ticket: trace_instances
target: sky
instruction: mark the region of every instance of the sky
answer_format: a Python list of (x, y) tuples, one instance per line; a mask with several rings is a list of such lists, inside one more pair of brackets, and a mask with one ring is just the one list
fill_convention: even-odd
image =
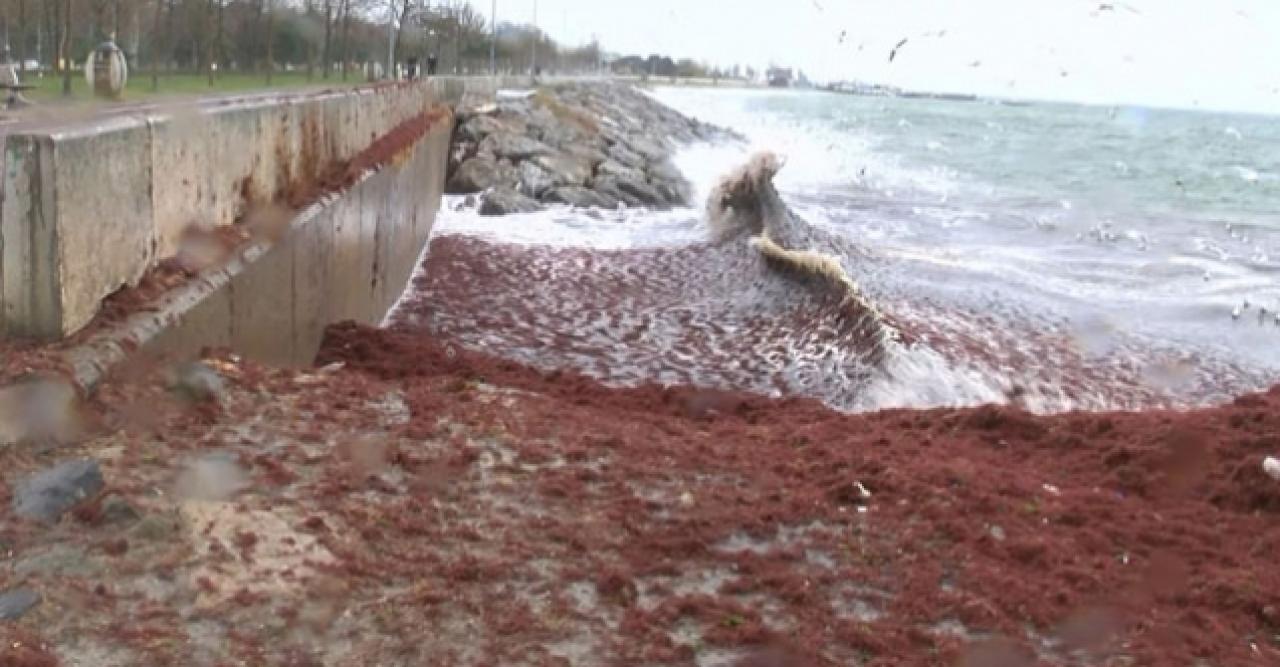
[[(582, 44), (597, 36), (608, 51), (624, 54), (660, 53), (719, 65), (750, 64), (759, 69), (771, 63), (797, 67), (817, 81), (854, 79), (922, 90), (1113, 104), (1131, 104), (1280, 113), (1280, 0), (1129, 0), (1113, 2), (1082, 0), (536, 0), (538, 25), (561, 43)], [(533, 20), (535, 0), (497, 0), (499, 20), (528, 23)], [(472, 0), (487, 15), (492, 0)], [(889, 63), (889, 52), (905, 37), (907, 41)]]

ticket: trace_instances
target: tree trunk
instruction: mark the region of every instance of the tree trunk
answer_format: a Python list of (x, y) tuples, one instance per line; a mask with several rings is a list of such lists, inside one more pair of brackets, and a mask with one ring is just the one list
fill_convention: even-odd
[[(304, 37), (305, 43), (306, 73), (307, 81), (310, 82), (314, 80), (314, 49), (311, 39)], [(308, 23), (314, 13), (313, 0), (304, 0), (304, 16)]]
[(218, 76), (221, 76), (222, 67), (225, 67), (229, 59), (227, 58), (225, 36), (225, 12), (227, 4), (226, 0), (218, 0), (217, 29), (217, 50), (219, 66)]
[(18, 14), (17, 25), (18, 41), (19, 73), (25, 74), (25, 66), (27, 58), (27, 53), (26, 48), (27, 44), (25, 0), (18, 0)]
[(161, 57), (163, 50), (161, 47), (162, 41), (161, 34), (162, 19), (164, 12), (165, 3), (161, 0), (154, 0), (156, 1), (151, 39), (150, 66), (151, 70), (152, 92), (157, 91), (159, 86), (159, 68)]
[(266, 84), (271, 85), (274, 67), (273, 51), (274, 41), (274, 18), (275, 14), (274, 7), (268, 7), (266, 30)]
[(322, 78), (326, 79), (330, 78), (332, 57), (332, 37), (333, 9), (332, 0), (324, 0), (324, 22), (325, 26), (322, 51)]
[[(401, 0), (403, 3), (400, 15), (399, 22), (396, 26), (396, 30), (392, 55), (392, 67), (401, 60), (401, 46), (402, 36), (412, 4), (411, 0)], [(389, 78), (395, 78), (394, 71), (388, 73)]]
[(349, 39), (350, 17), (350, 4), (351, 0), (342, 0), (341, 12), (342, 16), (342, 29), (340, 54), (342, 62), (342, 77), (343, 81), (347, 81), (349, 74)]
[(213, 23), (216, 16), (213, 5), (214, 0), (207, 0), (205, 8), (205, 13), (204, 22), (205, 28), (204, 32), (205, 50), (205, 65), (207, 72), (207, 82), (210, 87), (215, 86), (215, 42), (214, 37), (217, 33)]
[[(63, 53), (63, 42), (62, 31), (64, 23), (62, 17), (63, 3), (55, 1), (46, 6), (46, 14), (52, 14), (52, 20), (49, 26), (49, 31), (52, 38), (51, 45), (53, 52), (53, 68), (55, 73), (60, 75), (62, 71), (64, 62)], [(51, 4), (53, 8), (51, 11), (48, 9)]]
[(71, 49), (71, 39), (72, 23), (71, 18), (72, 4), (72, 0), (65, 0), (63, 12), (63, 25), (62, 36), (63, 40), (62, 49), (65, 59), (63, 77), (62, 95), (70, 97), (72, 82)]

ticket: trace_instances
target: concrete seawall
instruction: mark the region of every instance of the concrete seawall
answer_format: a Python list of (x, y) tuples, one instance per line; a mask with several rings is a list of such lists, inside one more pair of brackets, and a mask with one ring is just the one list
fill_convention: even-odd
[(36, 133), (10, 135), (6, 138), (0, 228), (3, 245), (0, 291), (5, 333), (51, 340), (74, 333), (91, 320), (103, 298), (123, 286), (133, 284), (159, 260), (174, 254), (181, 231), (192, 224), (227, 225), (238, 219), (249, 201), (269, 199), (295, 182), (315, 177), (316, 170), (355, 154), (379, 136), (441, 98), (431, 85), (399, 85), (225, 104), (209, 107), (181, 106), (161, 112), (122, 116)]
[[(398, 126), (437, 107), (492, 98), (498, 88), (528, 83), (520, 80), (443, 79), (301, 95), (208, 102), (116, 116), (41, 132), (13, 133), (4, 138), (4, 171), (0, 191), (0, 335), (55, 341), (73, 335), (92, 322), (106, 296), (128, 286), (176, 252), (181, 232), (191, 224), (232, 225), (255, 203), (273, 201), (321, 177), (325, 169), (352, 158)], [(277, 243), (259, 243), (237, 253), (226, 265), (208, 270), (161, 299), (160, 305), (93, 334), (70, 353), (77, 378), (92, 385), (104, 369), (140, 347), (170, 356), (186, 356), (205, 346), (225, 346), (270, 363), (309, 363), (325, 325), (338, 320), (378, 321), (401, 292), (428, 237), (443, 188), (453, 116), (446, 113), (411, 144), (399, 148), (393, 160), (300, 211)]]

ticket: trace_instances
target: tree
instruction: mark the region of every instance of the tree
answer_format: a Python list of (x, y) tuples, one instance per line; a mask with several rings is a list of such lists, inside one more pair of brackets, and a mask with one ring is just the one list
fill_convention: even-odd
[(72, 10), (73, 4), (72, 0), (64, 0), (63, 7), (63, 25), (60, 43), (60, 54), (63, 61), (63, 79), (62, 94), (70, 97), (72, 79), (71, 50)]
[(18, 0), (17, 5), (18, 16), (17, 23), (19, 71), (25, 74), (28, 57), (27, 47), (28, 43), (26, 5), (26, 0)]

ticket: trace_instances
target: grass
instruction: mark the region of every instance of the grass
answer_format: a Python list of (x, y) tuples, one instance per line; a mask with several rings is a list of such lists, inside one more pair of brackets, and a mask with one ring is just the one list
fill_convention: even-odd
[[(150, 72), (131, 72), (122, 101), (140, 101), (173, 96), (195, 96), (294, 88), (310, 86), (323, 87), (353, 86), (364, 82), (363, 76), (353, 72), (345, 83), (339, 74), (326, 80), (317, 75), (309, 81), (305, 72), (275, 73), (269, 85), (262, 74), (234, 73), (222, 73), (210, 84), (206, 75), (185, 73), (160, 74), (158, 88), (153, 90)], [(62, 76), (48, 75), (40, 79), (28, 74), (23, 83), (34, 84), (36, 88), (26, 92), (27, 98), (46, 104), (56, 104), (60, 102), (78, 102), (95, 101), (82, 72), (77, 72), (72, 78), (72, 93), (69, 99), (62, 95)]]

